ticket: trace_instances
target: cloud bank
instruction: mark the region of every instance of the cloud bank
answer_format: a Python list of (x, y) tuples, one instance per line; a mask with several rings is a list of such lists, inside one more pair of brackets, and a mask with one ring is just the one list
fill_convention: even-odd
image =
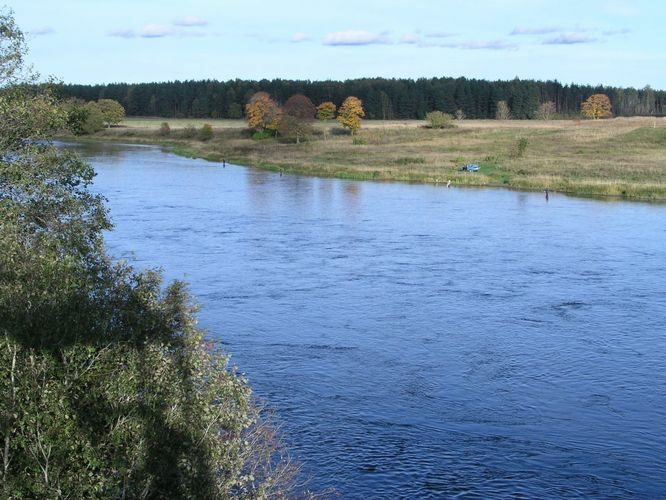
[(323, 42), (324, 45), (335, 46), (358, 46), (378, 44), (388, 44), (392, 43), (391, 39), (384, 34), (377, 34), (366, 31), (347, 30), (347, 31), (329, 33), (324, 37)]

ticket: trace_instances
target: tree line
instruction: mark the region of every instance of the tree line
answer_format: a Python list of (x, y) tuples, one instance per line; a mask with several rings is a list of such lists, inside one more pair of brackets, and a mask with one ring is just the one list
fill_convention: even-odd
[(77, 98), (89, 101), (112, 99), (121, 103), (129, 116), (158, 116), (168, 118), (243, 118), (245, 106), (256, 92), (266, 92), (282, 106), (291, 95), (302, 94), (315, 103), (332, 102), (340, 106), (346, 97), (352, 95), (362, 100), (367, 119), (423, 119), (427, 113), (435, 110), (475, 119), (496, 118), (498, 102), (505, 102), (511, 110), (512, 119), (537, 119), (541, 103), (550, 102), (554, 103), (554, 116), (565, 117), (578, 115), (582, 103), (594, 94), (606, 94), (610, 99), (615, 116), (654, 115), (661, 116), (666, 114), (666, 91), (646, 87), (642, 89), (568, 84), (552, 81), (519, 80), (498, 81), (444, 77), (444, 78), (394, 79), (377, 78), (336, 81), (285, 80), (281, 79), (253, 81), (236, 79), (223, 82), (212, 80), (130, 84), (122, 83), (91, 85), (67, 84), (59, 86), (59, 93), (64, 98)]

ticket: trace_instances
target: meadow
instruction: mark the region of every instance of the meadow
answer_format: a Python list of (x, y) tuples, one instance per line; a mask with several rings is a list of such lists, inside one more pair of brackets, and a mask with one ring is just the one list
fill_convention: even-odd
[[(300, 144), (274, 139), (253, 140), (243, 120), (128, 118), (120, 126), (95, 134), (94, 139), (169, 144), (178, 153), (187, 156), (226, 161), (264, 169), (330, 177), (432, 183), (446, 183), (450, 180), (453, 185), (498, 186), (528, 190), (549, 190), (588, 196), (606, 196), (645, 200), (666, 201), (666, 118), (637, 117), (600, 120), (466, 120), (455, 121), (456, 127), (448, 129), (427, 129), (425, 121), (364, 121), (361, 130), (354, 136), (339, 128), (335, 122), (315, 124), (313, 136)], [(199, 128), (205, 123), (212, 124), (213, 139), (201, 141), (194, 137), (184, 137), (187, 127)], [(462, 172), (459, 167), (467, 163), (480, 164), (480, 172)], [(158, 134), (160, 125), (166, 120), (172, 132), (167, 136)]]

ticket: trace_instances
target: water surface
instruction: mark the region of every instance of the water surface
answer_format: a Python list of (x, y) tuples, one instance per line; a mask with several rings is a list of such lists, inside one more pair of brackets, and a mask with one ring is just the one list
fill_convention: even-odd
[(116, 229), (106, 236), (112, 254), (142, 266), (162, 266), (168, 279), (187, 279), (202, 308), (199, 319), (210, 335), (223, 341), (259, 396), (273, 407), (293, 453), (315, 490), (336, 489), (344, 498), (546, 497), (664, 497), (666, 489), (666, 206), (596, 201), (535, 193), (307, 178), (181, 158), (152, 147), (95, 144), (77, 147), (99, 172), (94, 187), (107, 197)]

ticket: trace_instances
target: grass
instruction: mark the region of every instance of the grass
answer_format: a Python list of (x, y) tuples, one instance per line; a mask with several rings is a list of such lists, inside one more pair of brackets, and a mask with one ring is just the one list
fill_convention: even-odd
[[(623, 197), (629, 199), (666, 201), (666, 118), (618, 118), (610, 120), (586, 121), (575, 120), (529, 121), (464, 120), (454, 129), (426, 129), (422, 121), (365, 121), (361, 130), (353, 138), (340, 132), (334, 125), (317, 123), (314, 136), (307, 142), (299, 144), (283, 143), (275, 139), (252, 140), (242, 120), (179, 120), (155, 118), (131, 118), (118, 127), (100, 132), (96, 139), (168, 144), (179, 154), (215, 160), (221, 159), (259, 168), (330, 177), (434, 183), (445, 183), (449, 180), (455, 185), (477, 185), (500, 186), (529, 190), (546, 189), (580, 195)], [(214, 133), (213, 138), (207, 142), (179, 137), (180, 131), (189, 125), (200, 128), (203, 123), (211, 123)], [(475, 173), (461, 172), (458, 168), (465, 163), (479, 163), (480, 171)], [(169, 137), (159, 137), (158, 128), (166, 120), (173, 131)]]

